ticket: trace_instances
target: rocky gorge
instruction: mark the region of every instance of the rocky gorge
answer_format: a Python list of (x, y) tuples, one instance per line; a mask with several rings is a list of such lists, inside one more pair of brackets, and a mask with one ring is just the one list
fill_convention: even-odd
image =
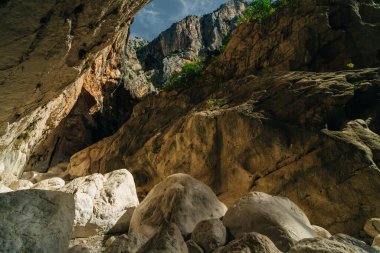
[[(245, 1), (235, 0), (202, 17), (191, 16), (174, 24), (151, 42), (132, 37), (129, 32), (133, 17), (148, 1), (103, 1), (69, 0), (44, 2), (9, 0), (0, 2), (0, 56), (0, 245), (0, 252), (215, 252), (312, 253), (379, 252), (380, 243), (380, 2), (369, 0), (329, 1), (313, 0), (293, 0), (258, 22), (237, 22), (249, 7)], [(173, 90), (160, 90), (166, 81), (185, 66), (199, 58), (205, 61), (201, 76), (184, 86)]]

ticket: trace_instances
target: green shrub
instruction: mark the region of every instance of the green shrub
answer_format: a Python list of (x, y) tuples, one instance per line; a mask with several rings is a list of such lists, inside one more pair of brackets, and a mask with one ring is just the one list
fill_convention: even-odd
[(252, 1), (247, 8), (243, 15), (238, 21), (238, 23), (253, 22), (260, 22), (265, 18), (269, 16), (278, 10), (282, 8), (288, 4), (288, 0), (279, 0), (272, 3), (272, 1), (268, 0), (252, 0)]
[(355, 67), (356, 66), (352, 63), (349, 63), (345, 66), (349, 69), (354, 69)]
[(194, 62), (186, 63), (184, 65), (181, 71), (172, 75), (167, 82), (163, 85), (162, 90), (168, 91), (176, 89), (182, 87), (187, 87), (193, 82), (200, 77), (203, 71), (204, 67), (203, 63), (201, 58), (197, 58)]

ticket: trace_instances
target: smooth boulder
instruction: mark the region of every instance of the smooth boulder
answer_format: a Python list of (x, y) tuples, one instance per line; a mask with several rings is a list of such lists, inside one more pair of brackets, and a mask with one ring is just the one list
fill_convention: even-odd
[(209, 219), (222, 217), (225, 213), (227, 209), (224, 203), (220, 202), (212, 190), (208, 186), (188, 175), (184, 174), (175, 174), (168, 177), (154, 187), (136, 209), (133, 214), (129, 231), (131, 232), (143, 234), (149, 237), (157, 233), (161, 225), (168, 221), (176, 224), (183, 235), (187, 235), (191, 233), (198, 222)]
[(308, 219), (301, 209), (287, 198), (278, 197), (259, 192), (250, 192), (235, 203), (227, 212), (223, 220), (224, 225), (228, 228), (235, 239), (245, 233), (256, 232), (265, 235), (270, 238), (280, 251), (286, 251), (298, 241), (303, 239), (316, 237), (317, 235), (312, 228)]
[(201, 246), (203, 250), (207, 253), (211, 252), (217, 248), (222, 246), (226, 244), (227, 240), (227, 231), (225, 227), (220, 219), (211, 219), (209, 220), (205, 220), (198, 223), (194, 229), (191, 238), (197, 245)]
[(116, 229), (119, 233), (128, 231), (130, 217), (132, 214), (131, 209), (135, 208), (139, 203), (134, 182), (133, 177), (126, 169), (121, 169), (105, 175), (95, 174), (85, 177), (75, 179), (62, 188), (62, 191), (70, 193), (74, 195), (75, 203), (74, 237), (88, 237), (94, 235), (107, 233)]
[(0, 194), (0, 252), (9, 253), (19, 252), (38, 253), (66, 253), (68, 249), (69, 243), (72, 233), (72, 228), (74, 216), (74, 203), (72, 195), (60, 192), (44, 191), (31, 189), (27, 190), (5, 193)]

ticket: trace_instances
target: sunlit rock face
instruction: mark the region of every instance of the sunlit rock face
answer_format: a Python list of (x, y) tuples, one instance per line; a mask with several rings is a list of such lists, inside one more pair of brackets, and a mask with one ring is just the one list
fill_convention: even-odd
[(152, 80), (156, 86), (160, 86), (166, 82), (172, 75), (180, 70), (186, 62), (192, 61), (199, 57), (206, 57), (210, 54), (218, 52), (229, 36), (233, 32), (237, 25), (237, 21), (247, 7), (246, 1), (242, 0), (232, 0), (224, 4), (218, 9), (211, 13), (201, 16), (190, 16), (180, 21), (173, 24), (170, 28), (163, 32), (155, 39), (147, 45), (138, 50), (138, 56), (145, 70), (149, 71), (153, 71)]
[[(109, 84), (109, 79), (113, 84), (120, 76), (116, 69), (125, 46), (125, 42), (131, 21), (135, 13), (148, 1), (144, 0), (138, 1), (112, 0), (102, 1), (72, 0), (60, 1), (31, 1), (11, 0), (0, 3), (0, 37), (2, 42), (0, 46), (0, 95), (0, 174), (3, 181), (7, 183), (20, 174), (28, 160), (32, 151), (42, 140), (47, 139), (52, 130), (56, 128), (77, 103), (77, 97), (86, 90), (95, 100), (89, 111), (93, 112), (101, 109), (103, 102), (102, 84), (111, 86), (109, 90), (118, 86)], [(43, 160), (49, 162), (49, 156), (45, 154), (36, 154), (34, 158), (34, 165)]]

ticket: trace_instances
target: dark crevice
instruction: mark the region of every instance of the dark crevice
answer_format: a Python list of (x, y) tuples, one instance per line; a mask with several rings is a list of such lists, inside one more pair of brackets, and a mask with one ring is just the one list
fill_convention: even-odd
[(349, 119), (354, 119), (363, 118), (363, 114), (364, 116), (368, 110), (375, 107), (378, 102), (380, 98), (380, 90), (378, 86), (369, 86), (371, 87), (367, 87), (367, 89), (363, 90), (359, 89), (355, 90), (355, 96), (347, 103), (345, 107), (345, 111)]
[(0, 0), (0, 8), (4, 8), (7, 4), (9, 1), (10, 0)]

